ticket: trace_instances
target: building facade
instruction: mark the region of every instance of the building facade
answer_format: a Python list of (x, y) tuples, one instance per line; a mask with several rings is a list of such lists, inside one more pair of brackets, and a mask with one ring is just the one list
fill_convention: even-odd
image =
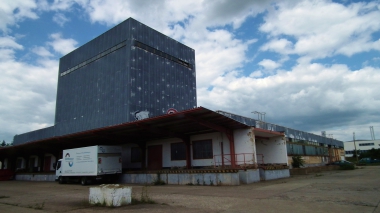
[(346, 157), (353, 157), (355, 153), (355, 145), (358, 156), (361, 153), (367, 152), (368, 150), (375, 149), (380, 149), (380, 140), (357, 140), (354, 142), (355, 141), (350, 141), (344, 142), (344, 146), (345, 154)]
[(194, 50), (180, 43), (133, 19), (129, 18), (108, 31), (61, 58), (59, 68), (55, 119), (54, 126), (39, 130), (15, 136), (14, 144), (21, 144), (27, 142), (89, 130), (176, 112), (197, 107), (196, 87), (195, 54)]

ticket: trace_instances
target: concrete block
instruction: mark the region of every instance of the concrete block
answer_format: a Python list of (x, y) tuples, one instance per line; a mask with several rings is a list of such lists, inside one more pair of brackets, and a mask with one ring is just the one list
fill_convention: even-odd
[(131, 204), (131, 200), (132, 188), (130, 187), (121, 186), (118, 184), (111, 184), (109, 185), (101, 185), (97, 187), (90, 187), (89, 192), (89, 203), (91, 204), (109, 206), (114, 207)]
[(204, 173), (203, 176), (203, 183), (201, 184), (208, 185), (217, 185), (217, 181), (216, 174), (218, 173)]
[(166, 179), (168, 179), (167, 183), (169, 184), (173, 184), (178, 185), (179, 183), (179, 179), (178, 174), (168, 174), (168, 178)]
[(240, 171), (238, 172), (239, 176), (239, 180), (241, 184), (248, 184), (256, 182), (259, 182), (261, 178), (261, 169), (260, 171), (256, 169), (251, 169), (253, 170)]
[(192, 183), (195, 185), (203, 185), (204, 178), (203, 175), (204, 174), (196, 173), (194, 175), (193, 173), (192, 179)]
[(284, 178), (290, 177), (290, 174), (289, 169), (275, 170), (265, 170), (260, 168), (260, 178), (263, 180), (270, 180)]
[(178, 174), (178, 181), (179, 185), (185, 185), (190, 183), (194, 184), (193, 181), (193, 174), (184, 173), (182, 174)]

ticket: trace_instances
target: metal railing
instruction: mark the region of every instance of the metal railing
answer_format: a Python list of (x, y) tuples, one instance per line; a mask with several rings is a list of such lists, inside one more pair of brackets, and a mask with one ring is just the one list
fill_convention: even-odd
[[(226, 154), (214, 155), (213, 159), (214, 161), (214, 167), (218, 167), (233, 166), (231, 162), (232, 157), (234, 157), (236, 166), (246, 167), (249, 166), (254, 166), (258, 164), (256, 163), (263, 164), (264, 164), (264, 155), (260, 154), (256, 154), (257, 157), (255, 159), (255, 153), (238, 153), (233, 155), (231, 154)], [(257, 162), (254, 160), (257, 159)]]

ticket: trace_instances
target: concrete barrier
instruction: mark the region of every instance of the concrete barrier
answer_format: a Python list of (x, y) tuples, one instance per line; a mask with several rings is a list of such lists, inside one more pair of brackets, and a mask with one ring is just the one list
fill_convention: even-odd
[(291, 176), (290, 175), (289, 169), (271, 170), (265, 170), (260, 168), (260, 179), (263, 180), (271, 180), (283, 178), (287, 178)]
[(15, 174), (15, 180), (30, 181), (55, 181), (55, 174)]
[(89, 192), (89, 203), (95, 205), (107, 206), (114, 207), (131, 204), (132, 199), (131, 196), (132, 192), (132, 188), (131, 187), (121, 186), (118, 184), (111, 184), (109, 185), (102, 185), (95, 187), (90, 187)]

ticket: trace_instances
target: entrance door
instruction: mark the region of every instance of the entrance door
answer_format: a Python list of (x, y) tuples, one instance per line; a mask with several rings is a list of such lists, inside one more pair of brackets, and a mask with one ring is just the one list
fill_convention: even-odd
[(162, 169), (162, 145), (156, 145), (152, 146), (148, 146), (148, 164), (147, 166), (149, 170), (158, 170)]
[(44, 166), (43, 171), (50, 171), (51, 160), (51, 156), (45, 156), (44, 161)]

